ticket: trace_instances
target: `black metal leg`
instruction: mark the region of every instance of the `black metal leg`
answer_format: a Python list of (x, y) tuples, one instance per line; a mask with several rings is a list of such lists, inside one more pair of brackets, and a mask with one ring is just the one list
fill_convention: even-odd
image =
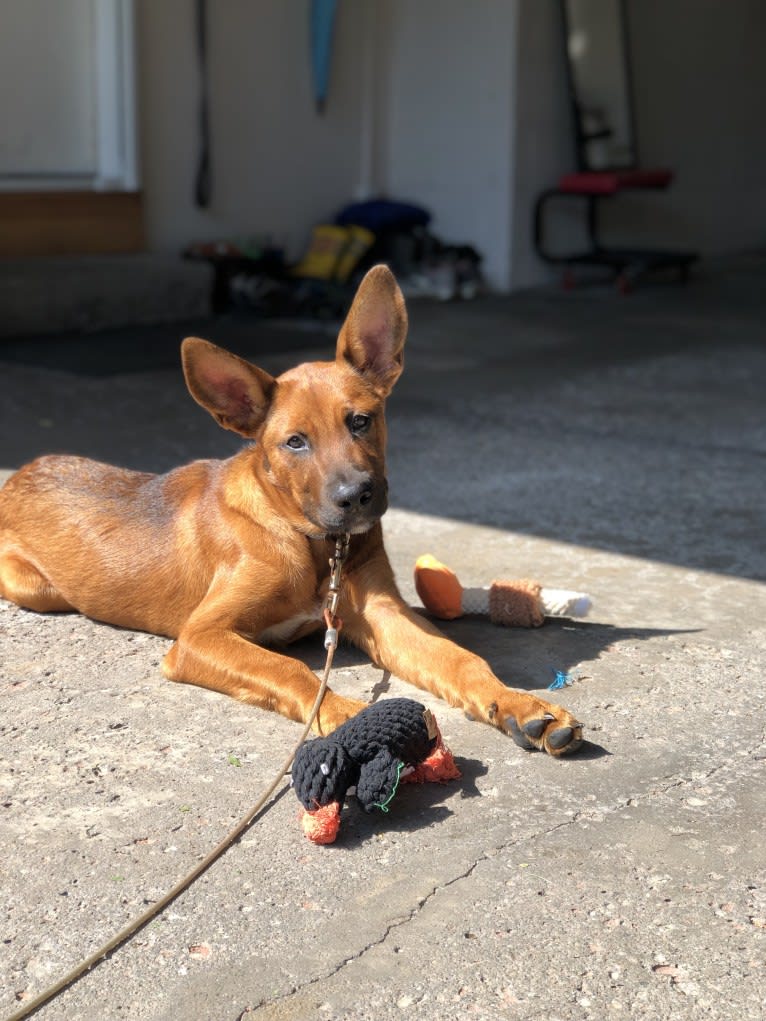
[(597, 202), (600, 196), (589, 195), (587, 198), (587, 222), (588, 234), (592, 249), (597, 252), (601, 247), (598, 238), (598, 211)]
[(549, 199), (561, 194), (557, 189), (548, 189), (540, 194), (535, 203), (533, 218), (533, 242), (536, 253), (544, 261), (555, 265), (563, 260), (550, 254), (544, 247), (544, 214), (545, 206)]
[[(633, 282), (640, 276), (652, 271), (678, 266), (682, 282), (686, 280), (690, 266), (697, 258), (697, 253), (646, 249), (628, 249), (603, 247), (599, 238), (599, 200), (613, 196), (606, 194), (584, 194), (553, 189), (547, 189), (540, 194), (535, 202), (533, 214), (533, 240), (535, 251), (542, 260), (551, 265), (564, 265), (568, 267), (569, 286), (572, 285), (572, 268), (580, 264), (585, 265), (601, 266), (610, 270), (617, 279), (618, 286), (625, 294), (630, 290)], [(545, 245), (545, 215), (550, 199), (559, 198), (586, 199), (586, 226), (590, 247), (584, 251), (558, 255), (550, 252)]]

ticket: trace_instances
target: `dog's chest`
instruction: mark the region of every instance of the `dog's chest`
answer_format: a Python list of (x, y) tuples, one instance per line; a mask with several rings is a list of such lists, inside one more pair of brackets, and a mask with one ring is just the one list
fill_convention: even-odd
[(327, 570), (322, 557), (318, 557), (318, 561), (311, 565), (305, 565), (290, 604), (283, 605), (284, 619), (272, 623), (254, 638), (258, 643), (268, 645), (284, 645), (295, 641), (324, 627), (323, 614), (326, 602), (329, 579)]
[(270, 626), (257, 636), (258, 642), (265, 644), (274, 644), (278, 645), (287, 644), (313, 632), (322, 627), (321, 610), (320, 604), (306, 612), (299, 613), (285, 620)]

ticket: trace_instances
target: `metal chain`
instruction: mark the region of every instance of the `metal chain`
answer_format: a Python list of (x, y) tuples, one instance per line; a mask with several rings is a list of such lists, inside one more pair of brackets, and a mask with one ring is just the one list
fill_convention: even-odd
[(334, 557), (330, 559), (330, 575), (328, 592), (325, 605), (324, 618), (327, 628), (324, 643), (326, 649), (337, 646), (338, 634), (343, 622), (337, 617), (337, 610), (340, 594), (341, 570), (347, 556), (350, 542), (350, 536), (347, 532), (336, 537)]

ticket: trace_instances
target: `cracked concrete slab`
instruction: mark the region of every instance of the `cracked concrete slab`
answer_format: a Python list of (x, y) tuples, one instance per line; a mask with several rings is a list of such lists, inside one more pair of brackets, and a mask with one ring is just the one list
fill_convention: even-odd
[[(366, 817), (349, 798), (337, 844), (316, 848), (300, 834), (295, 796), (288, 790), (198, 882), (137, 936), (37, 1015), (45, 1021), (204, 1019), (458, 1019), (742, 1018), (761, 1021), (766, 1007), (766, 854), (763, 850), (765, 613), (764, 261), (752, 258), (703, 270), (687, 289), (648, 287), (627, 298), (590, 291), (564, 296), (545, 291), (457, 306), (414, 305), (407, 369), (391, 405), (390, 451), (393, 506), (386, 519), (386, 540), (404, 592), (415, 603), (411, 572), (415, 556), (430, 550), (455, 568), (465, 584), (482, 585), (499, 576), (527, 576), (591, 592), (596, 607), (585, 621), (551, 621), (535, 632), (503, 630), (475, 617), (446, 624), (448, 635), (483, 654), (510, 684), (542, 692), (559, 669), (576, 679), (552, 696), (585, 720), (589, 742), (582, 756), (559, 762), (526, 752), (426, 695), (464, 774), (459, 783), (402, 788), (385, 817)], [(0, 831), (3, 841), (0, 1018), (6, 1018), (169, 889), (249, 810), (296, 736), (296, 725), (200, 689), (166, 683), (157, 669), (168, 642), (69, 616), (41, 617), (0, 602)], [(157, 331), (0, 344), (0, 468), (8, 471), (43, 450), (64, 449), (155, 471), (196, 456), (224, 456), (234, 445), (183, 393), (175, 332)], [(303, 357), (325, 357), (330, 339), (267, 324), (217, 321), (205, 331), (274, 371)], [(366, 699), (413, 693), (395, 677), (387, 680), (352, 649), (341, 649), (333, 686)], [(296, 651), (319, 671), (324, 652), (308, 641)]]

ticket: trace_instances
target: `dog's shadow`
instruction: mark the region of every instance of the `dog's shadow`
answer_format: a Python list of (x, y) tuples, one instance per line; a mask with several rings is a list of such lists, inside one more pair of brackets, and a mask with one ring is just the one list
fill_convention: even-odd
[[(538, 691), (547, 688), (556, 672), (568, 673), (584, 663), (596, 660), (622, 641), (639, 642), (689, 631), (682, 629), (632, 628), (564, 618), (549, 619), (542, 629), (507, 629), (494, 626), (483, 617), (466, 617), (452, 622), (438, 622), (445, 635), (463, 647), (487, 660), (495, 673), (515, 688)], [(344, 806), (341, 829), (334, 847), (350, 850), (382, 833), (408, 833), (444, 822), (453, 812), (448, 803), (457, 798), (481, 797), (476, 780), (488, 772), (488, 767), (478, 759), (455, 757), (463, 777), (450, 783), (402, 784), (390, 811), (384, 815), (363, 811), (352, 794)], [(292, 648), (292, 652), (318, 672), (323, 668), (325, 658), (315, 639), (305, 639)], [(369, 662), (358, 649), (346, 643), (338, 648), (334, 662), (339, 669), (361, 667)], [(571, 766), (611, 754), (602, 746), (586, 739), (576, 756), (562, 758), (561, 762)], [(371, 692), (373, 702), (387, 695), (390, 689), (389, 675), (384, 673)], [(580, 679), (587, 683), (587, 673)]]
[(586, 681), (591, 664), (610, 652), (621, 642), (640, 643), (671, 635), (691, 633), (694, 629), (620, 627), (610, 624), (564, 618), (548, 618), (542, 628), (530, 629), (506, 628), (495, 626), (482, 617), (466, 617), (450, 623), (444, 630), (452, 640), (484, 657), (497, 675), (512, 687), (527, 690), (547, 689), (558, 673), (575, 675)]
[[(568, 674), (574, 670), (585, 680), (588, 672), (587, 664), (598, 659), (623, 641), (641, 642), (676, 634), (692, 633), (689, 629), (635, 628), (564, 618), (548, 618), (542, 628), (529, 629), (500, 627), (492, 624), (485, 617), (467, 616), (453, 621), (435, 621), (443, 633), (455, 643), (485, 659), (498, 677), (513, 688), (538, 691), (547, 688), (558, 673)], [(290, 647), (290, 652), (316, 671), (322, 671), (326, 656), (315, 636), (303, 640)], [(343, 641), (337, 650), (334, 663), (337, 669), (348, 669), (370, 664), (364, 653)], [(388, 686), (385, 677), (373, 689), (373, 700), (386, 693)]]

